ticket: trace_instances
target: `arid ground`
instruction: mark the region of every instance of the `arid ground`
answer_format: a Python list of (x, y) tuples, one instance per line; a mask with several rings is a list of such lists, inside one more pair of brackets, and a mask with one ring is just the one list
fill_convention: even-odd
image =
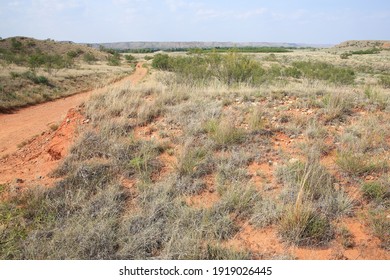
[[(0, 259), (343, 259), (390, 259), (390, 171), (390, 52), (386, 43), (350, 42), (331, 49), (299, 49), (278, 53), (203, 52), (157, 53), (151, 61), (142, 54), (135, 55), (137, 66), (110, 66), (96, 61), (91, 68), (107, 69), (107, 81), (85, 83), (89, 88), (45, 100), (35, 100), (36, 105), (14, 103), (9, 96), (0, 118)], [(16, 85), (10, 79), (24, 79), (24, 88), (43, 86), (34, 82), (40, 74), (15, 75), (14, 68), (23, 74), (29, 66), (9, 63), (7, 72), (2, 79), (2, 93)], [(36, 71), (48, 76), (61, 88), (61, 81), (43, 71), (41, 65)], [(23, 90), (19, 90), (17, 96), (23, 96)]]

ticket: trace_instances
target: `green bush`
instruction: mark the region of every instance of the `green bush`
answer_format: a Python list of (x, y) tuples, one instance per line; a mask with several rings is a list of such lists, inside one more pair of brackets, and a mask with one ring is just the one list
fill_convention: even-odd
[(156, 68), (157, 69), (164, 70), (168, 70), (169, 68), (169, 59), (170, 59), (168, 55), (166, 54), (156, 54), (153, 58), (152, 63), (152, 67)]
[(351, 55), (352, 57), (352, 54), (348, 52), (344, 52), (346, 53), (342, 53), (340, 56), (341, 59), (348, 59)]
[(256, 84), (260, 84), (266, 80), (266, 72), (259, 63), (251, 59), (247, 56), (233, 52), (229, 52), (228, 54), (223, 55), (215, 53), (211, 53), (203, 55), (189, 56), (171, 57), (165, 54), (156, 54), (151, 65), (158, 69), (172, 71), (176, 73), (181, 80), (185, 81), (195, 81), (206, 82), (213, 79), (216, 79), (229, 85), (241, 83)]
[(131, 63), (136, 61), (136, 57), (135, 57), (132, 55), (125, 55), (125, 60), (126, 58), (127, 62)]
[(113, 66), (119, 66), (121, 64), (120, 55), (120, 54), (116, 52), (112, 55), (110, 55), (107, 57), (108, 65)]
[(356, 51), (352, 51), (351, 54), (359, 55), (370, 54), (376, 54), (380, 53), (381, 49), (375, 48), (370, 48), (372, 49), (360, 50)]
[(309, 62), (301, 61), (293, 62), (292, 66), (296, 70), (290, 70), (290, 73), (296, 73), (301, 72), (303, 76), (309, 79), (323, 80), (338, 84), (353, 84), (355, 77), (355, 73), (352, 68), (347, 68), (337, 67), (331, 64), (324, 62), (317, 62), (307, 61)]
[(86, 53), (83, 55), (83, 59), (86, 63), (90, 64), (98, 60), (97, 59), (92, 53)]

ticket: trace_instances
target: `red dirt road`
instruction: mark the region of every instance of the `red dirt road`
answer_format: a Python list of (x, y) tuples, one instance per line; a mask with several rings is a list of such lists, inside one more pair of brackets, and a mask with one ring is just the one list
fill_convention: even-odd
[[(138, 64), (134, 73), (127, 77), (106, 87), (74, 95), (70, 97), (26, 108), (9, 115), (0, 115), (0, 184), (11, 184), (14, 191), (35, 185), (46, 186), (52, 186), (55, 179), (46, 176), (57, 167), (61, 159), (67, 154), (69, 148), (73, 142), (77, 127), (84, 124), (84, 118), (80, 111), (77, 107), (87, 100), (90, 95), (105, 91), (109, 87), (121, 86), (125, 83), (135, 84), (141, 81), (147, 73), (147, 69), (142, 67), (142, 64)], [(52, 124), (58, 124), (58, 128), (54, 132), (48, 127)], [(18, 145), (23, 142), (27, 143), (18, 149)]]
[[(68, 97), (26, 108), (20, 110), (13, 114), (0, 114), (0, 157), (16, 152), (19, 146), (22, 142), (30, 140), (33, 137), (40, 134), (48, 129), (50, 125), (59, 124), (65, 117), (69, 109), (74, 108), (86, 101), (90, 95), (96, 93), (105, 89), (106, 87), (100, 89), (84, 92)], [(140, 81), (147, 74), (147, 69), (138, 64), (134, 73), (118, 82), (114, 83), (114, 85), (121, 84), (129, 81), (134, 84)]]

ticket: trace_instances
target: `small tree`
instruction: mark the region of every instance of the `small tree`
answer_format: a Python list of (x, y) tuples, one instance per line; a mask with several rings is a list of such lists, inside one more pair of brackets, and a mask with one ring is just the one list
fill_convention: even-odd
[(113, 66), (119, 66), (121, 63), (120, 58), (120, 54), (116, 52), (114, 54), (107, 57), (108, 63), (108, 65)]
[(152, 64), (153, 67), (159, 69), (164, 70), (168, 70), (169, 68), (169, 56), (166, 54), (156, 54), (153, 59)]
[(125, 55), (125, 58), (129, 64), (130, 63), (135, 62), (136, 58), (132, 55)]

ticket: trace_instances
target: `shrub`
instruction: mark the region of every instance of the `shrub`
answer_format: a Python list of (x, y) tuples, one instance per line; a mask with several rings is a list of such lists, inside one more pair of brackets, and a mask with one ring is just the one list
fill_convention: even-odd
[(119, 66), (121, 64), (120, 55), (120, 54), (116, 52), (112, 55), (110, 55), (107, 57), (108, 65), (113, 66)]
[(169, 68), (169, 56), (166, 54), (157, 54), (153, 57), (152, 66), (153, 67), (157, 69), (164, 70), (168, 70)]
[[(39, 84), (50, 85), (48, 78), (47, 78), (44, 76), (38, 76), (34, 73), (36, 72), (28, 71), (23, 73), (19, 76), (21, 76), (27, 79), (28, 79), (36, 84)], [(17, 75), (18, 77), (19, 75), (19, 74)]]
[(355, 77), (355, 73), (352, 68), (342, 67), (338, 67), (331, 64), (324, 62), (301, 61), (297, 62), (293, 62), (293, 67), (297, 69), (294, 71), (300, 71), (303, 75), (305, 77), (309, 79), (325, 80), (333, 83), (340, 84), (353, 84)]
[(136, 61), (136, 57), (135, 57), (132, 55), (125, 55), (125, 58), (127, 62), (131, 63)]
[(98, 60), (97, 59), (92, 53), (86, 53), (83, 55), (83, 59), (86, 63), (90, 64)]
[(352, 57), (352, 54), (348, 52), (344, 52), (346, 53), (342, 53), (340, 56), (341, 59), (348, 59), (351, 55)]
[(373, 48), (369, 49), (363, 50), (352, 51), (351, 54), (359, 55), (372, 54), (376, 54), (380, 53), (381, 49), (377, 48)]

